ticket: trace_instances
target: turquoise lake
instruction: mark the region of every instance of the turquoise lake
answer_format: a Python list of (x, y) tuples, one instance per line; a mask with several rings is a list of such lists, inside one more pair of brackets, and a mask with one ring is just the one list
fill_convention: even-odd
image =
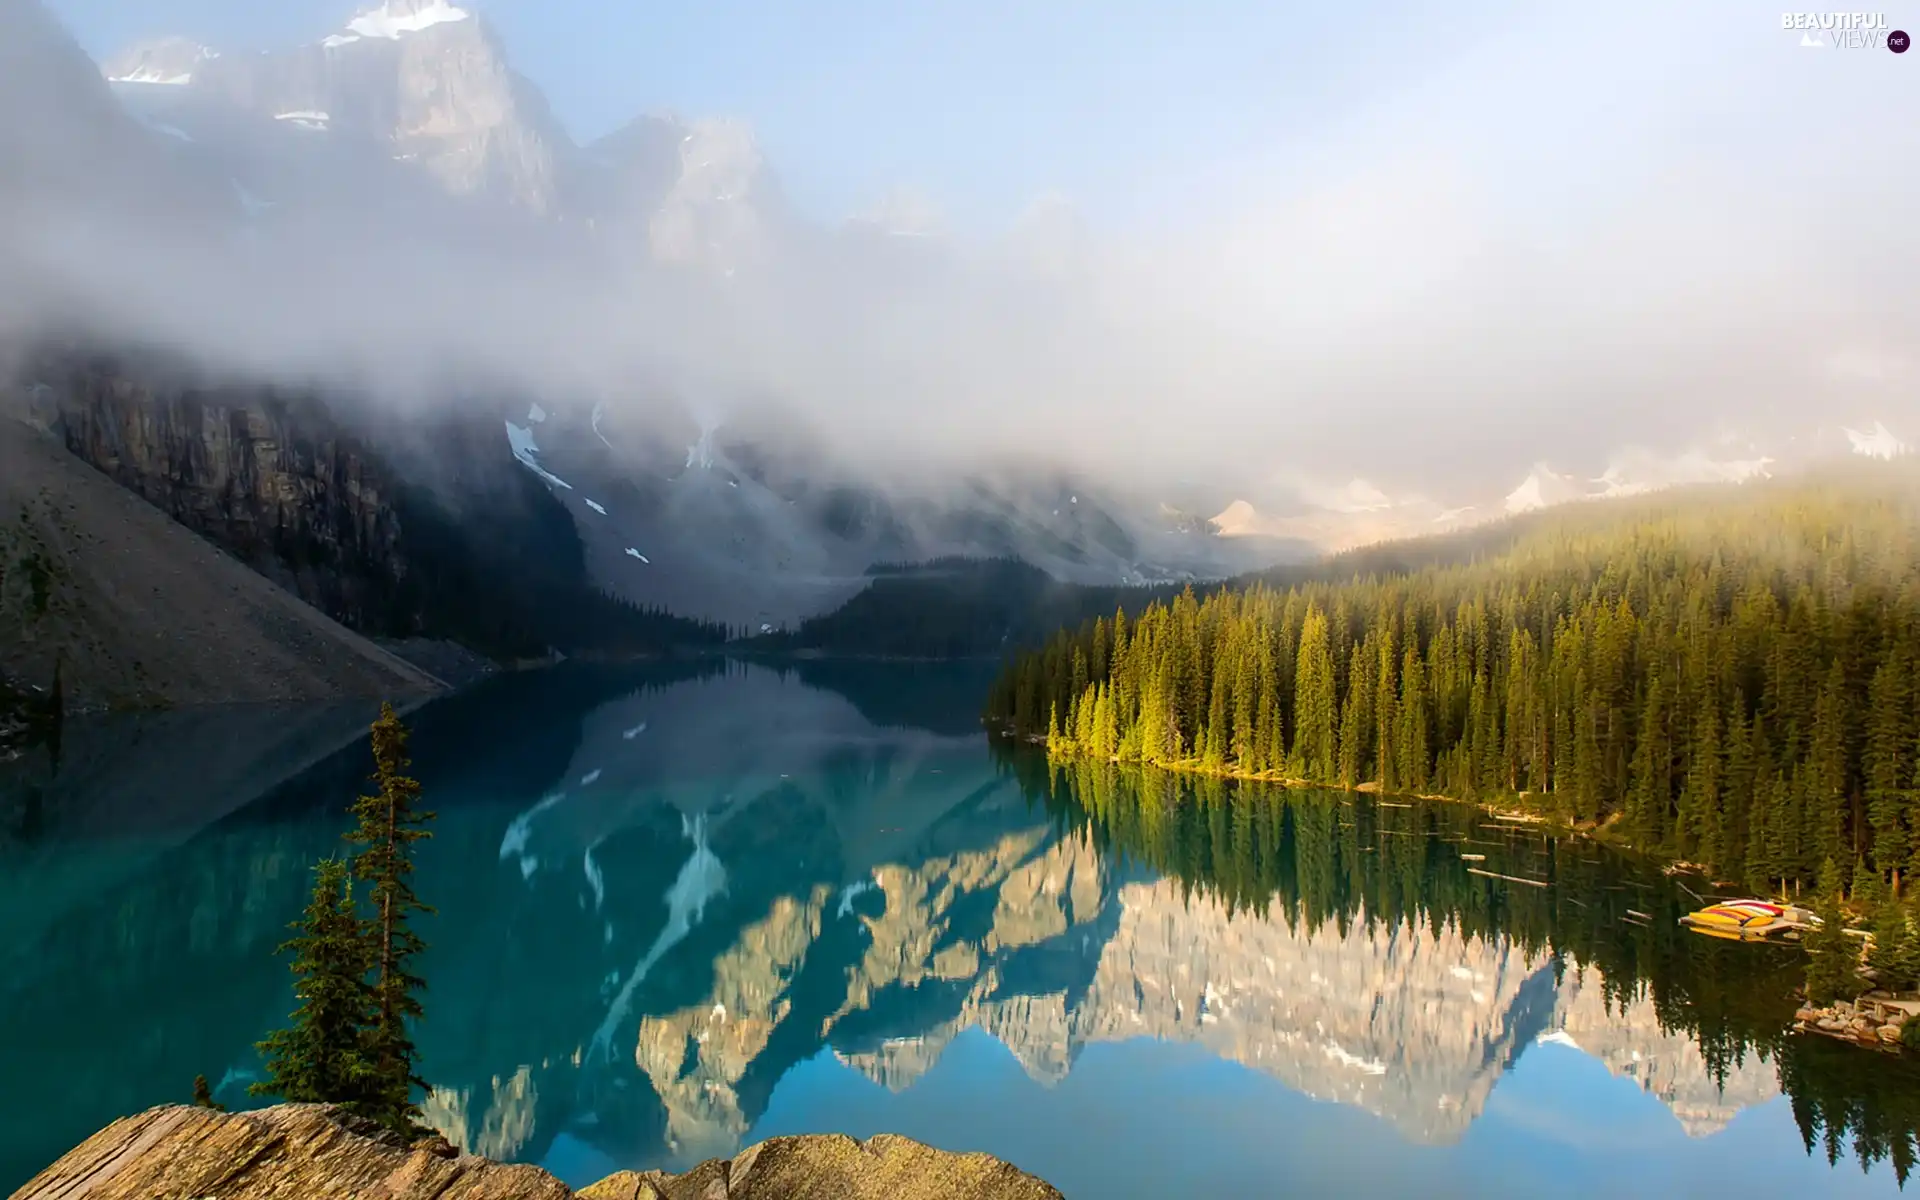
[[(991, 668), (814, 662), (787, 667), (716, 663), (554, 670), (503, 677), (413, 711), (415, 769), (439, 818), (418, 859), (429, 987), (420, 1035), (429, 1120), (464, 1150), (542, 1165), (578, 1185), (623, 1167), (684, 1167), (778, 1133), (893, 1133), (1006, 1158), (1075, 1196), (1838, 1196), (1899, 1194), (1920, 1119), (1920, 1072), (1909, 1061), (1791, 1034), (1795, 951), (1712, 942), (1676, 928), (1702, 881), (1457, 806), (1194, 781), (1118, 769), (1055, 771), (1033, 753), (991, 747), (975, 719)], [(71, 722), (55, 764), (44, 751), (0, 769), (0, 1073), (11, 1099), (0, 1133), (0, 1187), (11, 1189), (115, 1116), (189, 1098), (196, 1073), (238, 1107), (259, 1066), (252, 1048), (291, 1008), (290, 975), (275, 951), (369, 770), (363, 705)]]

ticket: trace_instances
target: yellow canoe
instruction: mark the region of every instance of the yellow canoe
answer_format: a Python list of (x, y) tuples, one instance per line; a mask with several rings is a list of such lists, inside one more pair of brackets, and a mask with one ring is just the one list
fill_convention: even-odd
[(1820, 924), (1819, 918), (1805, 909), (1761, 900), (1746, 899), (1720, 902), (1680, 918), (1680, 924), (1700, 933), (1741, 940), (1765, 938), (1815, 928)]

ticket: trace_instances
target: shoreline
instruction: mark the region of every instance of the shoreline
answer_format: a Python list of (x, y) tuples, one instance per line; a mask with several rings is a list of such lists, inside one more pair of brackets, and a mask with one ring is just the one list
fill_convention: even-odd
[[(1486, 799), (1472, 799), (1432, 792), (1385, 790), (1377, 780), (1353, 784), (1319, 781), (1273, 772), (1256, 773), (1207, 767), (1195, 762), (1168, 764), (1124, 761), (1116, 758), (1108, 760), (1109, 765), (1146, 768), (1178, 775), (1265, 784), (1293, 790), (1318, 790), (1356, 793), (1389, 800), (1411, 800), (1469, 806), (1501, 820), (1534, 827), (1559, 836), (1585, 838), (1654, 863), (1667, 875), (1691, 874), (1707, 881), (1709, 889), (1741, 886), (1713, 878), (1714, 873), (1701, 864), (1673, 858), (1610, 832), (1619, 819), (1617, 815), (1599, 823), (1571, 821), (1519, 805)], [(1022, 735), (989, 722), (983, 722), (990, 739), (1036, 745), (1052, 764), (1095, 762), (1091, 757), (1077, 754), (1061, 756), (1046, 748), (1046, 735)], [(1713, 900), (1686, 889), (1704, 904)], [(1535, 793), (1514, 793), (1515, 800)]]

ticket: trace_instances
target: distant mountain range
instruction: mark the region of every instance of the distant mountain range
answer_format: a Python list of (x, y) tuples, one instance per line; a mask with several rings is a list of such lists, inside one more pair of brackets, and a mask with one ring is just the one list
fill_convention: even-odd
[(1724, 439), (1718, 453), (1694, 450), (1669, 456), (1645, 450), (1615, 456), (1597, 476), (1586, 476), (1537, 462), (1519, 483), (1503, 494), (1495, 487), (1447, 502), (1420, 495), (1392, 495), (1359, 477), (1338, 488), (1301, 487), (1296, 510), (1278, 514), (1262, 513), (1246, 500), (1236, 500), (1211, 519), (1223, 536), (1297, 537), (1327, 551), (1339, 551), (1384, 541), (1442, 533), (1568, 503), (1641, 495), (1671, 487), (1707, 484), (1736, 484), (1798, 470), (1847, 455), (1889, 460), (1913, 453), (1915, 449), (1878, 420), (1869, 429), (1823, 428), (1764, 451), (1755, 443)]

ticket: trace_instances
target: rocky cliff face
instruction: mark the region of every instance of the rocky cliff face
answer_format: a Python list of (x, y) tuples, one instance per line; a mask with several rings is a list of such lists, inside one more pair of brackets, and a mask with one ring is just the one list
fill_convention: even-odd
[(392, 0), (361, 12), (343, 29), (307, 46), (269, 53), (221, 55), (198, 49), (188, 64), (178, 38), (136, 48), (108, 62), (105, 72), (124, 87), (174, 87), (297, 134), (352, 143), (393, 161), (415, 165), (451, 196), (492, 201), (543, 216), (555, 211), (572, 147), (537, 90), (512, 70), (490, 29), (476, 15), (439, 0)]
[[(395, 1200), (570, 1200), (576, 1193), (543, 1170), (460, 1154), (440, 1138), (409, 1145), (390, 1133), (321, 1105), (285, 1105), (240, 1115), (180, 1106), (164, 1106), (113, 1123), (28, 1182), (12, 1200), (194, 1200), (217, 1195), (223, 1200), (276, 1200), (292, 1196)], [(1058, 1200), (1060, 1192), (985, 1154), (952, 1154), (897, 1137), (880, 1136), (864, 1144), (839, 1135), (771, 1139), (727, 1161), (708, 1161), (684, 1175), (622, 1172), (577, 1193), (581, 1200), (1021, 1200)]]
[(60, 436), (71, 453), (351, 628), (395, 633), (387, 609), (406, 578), (396, 494), (384, 464), (365, 446), (339, 429), (314, 399), (263, 388), (209, 386), (103, 358), (48, 354), (25, 371), (35, 419)]
[[(17, 419), (15, 397), (0, 389), (0, 567), (0, 684), (14, 676), (44, 711), (196, 704), (326, 700), (346, 696), (400, 696), (432, 692), (438, 684), (270, 582), (67, 452), (55, 438)], [(0, 781), (0, 810), (12, 788)], [(58, 728), (47, 728), (43, 740), (54, 741)], [(0, 715), (9, 707), (0, 685)]]

